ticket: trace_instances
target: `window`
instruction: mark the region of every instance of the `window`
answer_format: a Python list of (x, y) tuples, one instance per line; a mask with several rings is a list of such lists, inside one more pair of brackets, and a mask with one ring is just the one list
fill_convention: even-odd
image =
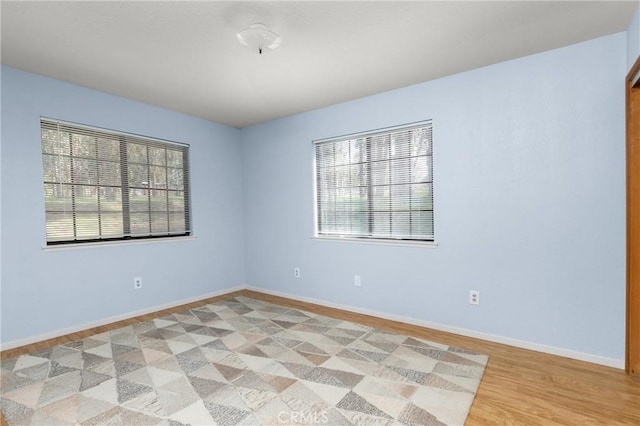
[(181, 144), (50, 120), (41, 119), (42, 156), (43, 162), (47, 245), (112, 240), (191, 235), (188, 172), (188, 145)]
[(338, 237), (430, 241), (434, 240), (432, 162), (432, 122), (423, 122), (415, 124), (315, 142), (316, 237)]

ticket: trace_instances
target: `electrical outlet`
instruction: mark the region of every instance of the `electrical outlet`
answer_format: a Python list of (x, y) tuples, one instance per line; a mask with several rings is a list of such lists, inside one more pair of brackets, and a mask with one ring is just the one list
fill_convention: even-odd
[(136, 277), (133, 279), (134, 285), (134, 289), (141, 289), (142, 287), (142, 277)]
[(473, 305), (479, 305), (480, 303), (480, 292), (476, 290), (470, 290), (469, 295), (469, 303)]
[(360, 287), (362, 286), (361, 277), (360, 275), (354, 275), (354, 285), (358, 287)]
[(299, 267), (295, 267), (294, 270), (294, 277), (296, 278), (300, 278), (301, 274), (300, 269)]

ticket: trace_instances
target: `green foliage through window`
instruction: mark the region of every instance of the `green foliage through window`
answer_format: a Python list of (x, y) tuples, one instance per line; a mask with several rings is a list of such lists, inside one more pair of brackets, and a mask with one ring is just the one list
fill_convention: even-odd
[(316, 191), (316, 232), (318, 236), (331, 236), (363, 238), (396, 239), (434, 241), (432, 154), (432, 126), (429, 121), (416, 124), (352, 136), (320, 141), (315, 143)]
[(181, 144), (50, 120), (41, 119), (42, 158), (43, 162), (47, 244), (190, 235), (190, 211), (188, 173), (188, 146)]

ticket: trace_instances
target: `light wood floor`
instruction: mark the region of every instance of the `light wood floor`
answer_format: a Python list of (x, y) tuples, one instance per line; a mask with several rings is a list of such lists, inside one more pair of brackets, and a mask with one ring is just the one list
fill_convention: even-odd
[[(489, 361), (466, 423), (472, 425), (640, 425), (640, 377), (628, 376), (621, 370), (522, 349), (368, 316), (246, 290), (224, 295), (134, 318), (22, 347), (0, 352), (0, 358), (8, 358), (58, 344), (83, 338), (127, 325), (231, 297), (241, 295), (363, 324), (399, 333), (423, 338), (480, 352), (489, 355)], [(5, 421), (0, 416), (0, 424), (6, 425)]]

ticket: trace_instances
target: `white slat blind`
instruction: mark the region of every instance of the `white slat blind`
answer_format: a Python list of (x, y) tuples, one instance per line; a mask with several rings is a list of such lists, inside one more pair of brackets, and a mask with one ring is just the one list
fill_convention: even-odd
[(191, 231), (190, 227), (188, 149), (186, 145), (88, 127), (41, 118), (41, 132), (45, 198), (47, 244), (168, 236), (189, 235)]
[(351, 136), (315, 142), (316, 192), (316, 232), (319, 237), (338, 236), (343, 237), (434, 241), (432, 154), (432, 126), (431, 121)]

